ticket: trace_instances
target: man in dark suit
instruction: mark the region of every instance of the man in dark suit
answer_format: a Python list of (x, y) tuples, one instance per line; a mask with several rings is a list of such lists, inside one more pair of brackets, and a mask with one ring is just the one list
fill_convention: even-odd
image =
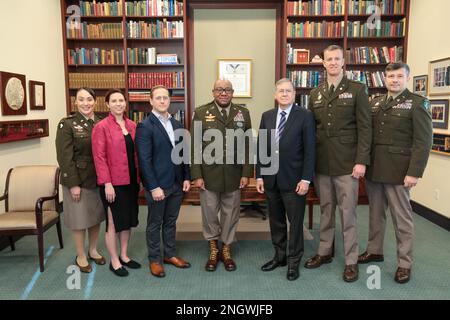
[[(315, 125), (312, 113), (306, 109), (295, 104), (295, 88), (290, 80), (285, 78), (277, 81), (275, 95), (278, 107), (263, 113), (261, 121), (258, 142), (258, 160), (256, 169), (257, 185), (257, 190), (260, 194), (265, 192), (268, 200), (271, 236), (275, 251), (275, 255), (273, 259), (262, 266), (262, 271), (271, 271), (280, 266), (288, 265), (287, 280), (296, 280), (299, 276), (299, 264), (304, 252), (303, 223), (305, 207), (305, 199), (313, 176), (315, 159)], [(270, 172), (268, 164), (262, 164), (261, 155), (265, 151), (271, 159), (277, 159), (278, 169)], [(260, 146), (261, 137), (265, 134), (268, 138), (267, 150), (262, 150), (266, 146)], [(286, 256), (287, 242), (287, 229), (286, 214), (290, 224), (288, 252)], [(275, 130), (275, 135), (271, 135), (271, 130)]]
[[(176, 256), (176, 245), (175, 241), (176, 231), (176, 223), (183, 197), (183, 191), (188, 192), (190, 188), (190, 179), (189, 166), (183, 162), (176, 165), (172, 160), (172, 150), (176, 144), (180, 143), (181, 139), (176, 140), (176, 129), (182, 129), (182, 124), (174, 119), (168, 112), (170, 104), (169, 91), (163, 86), (156, 86), (151, 90), (150, 100), (153, 110), (145, 120), (137, 126), (136, 145), (138, 153), (140, 172), (148, 205), (148, 216), (146, 233), (151, 275), (164, 278), (165, 274), (162, 262), (171, 264), (179, 268), (190, 268), (190, 263)], [(160, 245), (161, 239), (161, 225), (164, 250), (164, 258), (161, 259)]]

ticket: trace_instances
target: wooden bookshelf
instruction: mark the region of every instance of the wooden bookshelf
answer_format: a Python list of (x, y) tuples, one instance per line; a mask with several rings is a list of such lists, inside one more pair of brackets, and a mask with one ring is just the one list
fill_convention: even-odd
[[(133, 119), (134, 112), (142, 112), (146, 114), (152, 110), (147, 99), (132, 99), (130, 94), (136, 91), (151, 90), (149, 86), (138, 89), (130, 86), (130, 74), (152, 74), (154, 79), (153, 84), (164, 84), (162, 74), (169, 72), (183, 73), (183, 82), (177, 90), (183, 92), (183, 97), (173, 100), (169, 111), (185, 123), (191, 118), (185, 116), (185, 83), (186, 79), (185, 54), (185, 36), (178, 36), (179, 32), (184, 33), (185, 29), (184, 24), (186, 20), (186, 0), (169, 0), (171, 9), (163, 12), (163, 8), (150, 7), (140, 12), (146, 14), (129, 14), (128, 9), (137, 10), (134, 4), (136, 0), (109, 0), (96, 1), (60, 0), (63, 32), (64, 60), (66, 79), (66, 108), (67, 114), (73, 113), (72, 99), (76, 90), (73, 84), (69, 84), (70, 75), (81, 73), (88, 74), (122, 73), (124, 78), (123, 85), (114, 86), (123, 90), (128, 100), (129, 117)], [(156, 54), (177, 54), (178, 64), (142, 64), (129, 61), (127, 49), (138, 49), (156, 48)], [(93, 57), (85, 52), (97, 47), (101, 50), (121, 50), (123, 58), (123, 63), (109, 64), (83, 64)], [(66, 22), (74, 19), (70, 16), (73, 12), (66, 13), (67, 8), (72, 5), (82, 6), (80, 21), (84, 26), (83, 33), (71, 29), (68, 33)], [(85, 85), (93, 88), (96, 92), (100, 102), (97, 112), (108, 112), (104, 102), (104, 96), (109, 87), (91, 85), (96, 83), (86, 78)], [(146, 24), (150, 33), (148, 37), (140, 37), (143, 33), (141, 28), (135, 29), (137, 38), (129, 36), (128, 31), (132, 22)], [(69, 49), (75, 50), (85, 48), (83, 54), (77, 55), (83, 63), (69, 64)], [(109, 27), (114, 29), (114, 37), (103, 37), (91, 30), (103, 29), (110, 33)], [(87, 38), (86, 30), (92, 31)], [(142, 51), (134, 53), (135, 57), (143, 52)], [(68, 34), (76, 34), (76, 37), (69, 37)], [(150, 12), (156, 8), (158, 13)], [(82, 85), (83, 80), (75, 82)], [(178, 8), (174, 8), (173, 4), (178, 4)], [(172, 30), (171, 36), (177, 37), (167, 37)], [(116, 15), (107, 15), (112, 12)], [(109, 24), (106, 29), (104, 24)], [(120, 32), (120, 37), (115, 36)]]
[[(410, 0), (387, 0), (383, 1), (385, 8), (381, 8), (380, 19), (383, 32), (390, 29), (383, 29), (393, 24), (400, 30), (403, 25), (403, 32), (399, 34), (394, 33), (387, 35), (382, 33), (378, 36), (371, 36), (351, 35), (355, 31), (359, 32), (360, 28), (349, 28), (354, 25), (364, 25), (371, 16), (365, 10), (369, 2), (364, 0), (357, 1), (351, 0), (337, 0), (329, 3), (339, 3), (341, 6), (321, 8), (326, 1), (298, 0), (284, 0), (285, 39), (282, 40), (286, 47), (290, 46), (293, 49), (304, 49), (309, 50), (309, 61), (317, 54), (323, 59), (323, 50), (328, 46), (334, 44), (342, 46), (347, 56), (352, 50), (363, 47), (380, 48), (386, 47), (391, 48), (399, 55), (398, 60), (406, 61)], [(292, 36), (292, 30), (304, 30), (306, 23), (312, 23), (316, 24), (322, 22), (340, 24), (343, 33), (338, 36), (334, 34), (318, 37), (314, 33), (311, 37), (307, 34)], [(322, 63), (298, 64), (293, 62), (287, 50), (283, 50), (281, 55), (282, 61), (282, 75), (288, 77), (300, 71), (314, 71), (323, 70)], [(387, 61), (355, 61), (346, 59), (345, 70), (360, 71), (373, 73), (382, 72), (387, 65)], [(368, 85), (369, 94), (381, 94), (386, 92), (385, 86), (378, 86)], [(308, 95), (308, 91), (317, 85), (315, 83), (313, 87), (297, 87), (297, 95), (301, 97)], [(364, 53), (372, 54), (374, 49), (367, 48)], [(315, 8), (313, 3), (319, 3)], [(392, 7), (388, 8), (389, 2)], [(301, 12), (301, 8), (306, 9)], [(364, 27), (362, 31), (367, 31)], [(353, 57), (356, 53), (352, 52)], [(325, 27), (324, 23), (321, 27)], [(329, 29), (326, 31), (334, 31)]]

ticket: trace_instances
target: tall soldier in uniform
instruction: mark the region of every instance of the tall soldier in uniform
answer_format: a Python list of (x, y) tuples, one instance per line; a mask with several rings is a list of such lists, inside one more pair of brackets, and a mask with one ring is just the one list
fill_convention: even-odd
[[(89, 88), (81, 88), (76, 92), (75, 103), (78, 112), (63, 119), (59, 122), (56, 137), (56, 146), (57, 160), (61, 170), (61, 182), (63, 191), (64, 223), (72, 232), (77, 253), (75, 264), (79, 267), (81, 272), (89, 273), (93, 270), (88, 261), (88, 257), (97, 264), (102, 265), (106, 263), (105, 259), (97, 252), (97, 247), (100, 229), (100, 224), (105, 218), (103, 207), (96, 182), (96, 173), (92, 155), (91, 138), (93, 127), (100, 119), (94, 112), (96, 96), (93, 90)], [(87, 228), (89, 236), (89, 245), (88, 256), (85, 252), (85, 237)]]
[[(206, 271), (215, 271), (220, 257), (223, 262), (227, 271), (234, 271), (237, 267), (231, 256), (231, 244), (236, 240), (235, 236), (240, 214), (240, 189), (245, 187), (248, 183), (248, 178), (253, 176), (253, 166), (249, 164), (249, 144), (237, 145), (241, 142), (234, 143), (234, 155), (231, 161), (226, 161), (231, 155), (227, 153), (227, 135), (243, 133), (251, 128), (251, 119), (247, 109), (232, 103), (233, 90), (231, 82), (227, 80), (217, 80), (212, 91), (214, 99), (213, 101), (196, 109), (193, 118), (191, 133), (193, 144), (193, 149), (191, 165), (191, 176), (194, 181), (194, 185), (200, 189), (200, 199), (202, 211), (203, 233), (205, 239), (209, 241), (210, 255), (205, 267)], [(222, 150), (215, 150), (216, 161), (212, 164), (207, 160), (206, 152), (212, 144), (218, 142), (214, 137), (210, 142), (204, 134), (220, 133), (223, 144), (223, 157)], [(237, 150), (245, 150), (245, 159), (240, 164), (236, 160)], [(218, 239), (224, 244), (219, 252)], [(201, 125), (201, 131), (196, 132), (196, 127)]]
[(432, 123), (429, 102), (426, 98), (412, 93), (406, 88), (410, 77), (410, 70), (407, 64), (401, 62), (389, 64), (386, 68), (386, 84), (388, 93), (372, 101), (373, 141), (371, 159), (371, 165), (368, 169), (366, 185), (370, 206), (369, 240), (366, 252), (359, 256), (358, 263), (365, 263), (384, 260), (383, 251), (387, 205), (391, 212), (397, 243), (398, 268), (395, 274), (395, 281), (402, 283), (408, 282), (411, 274), (413, 237), (414, 233), (412, 210), (410, 203), (410, 189), (415, 186), (425, 170), (432, 142)]
[(335, 210), (337, 205), (341, 214), (342, 232), (344, 243), (345, 265), (343, 276), (344, 281), (351, 282), (358, 280), (358, 242), (356, 212), (359, 184), (359, 178), (363, 177), (370, 160), (371, 132), (370, 112), (367, 88), (364, 84), (347, 79), (344, 75), (343, 70), (344, 63), (343, 50), (340, 46), (333, 45), (324, 50), (324, 64), (327, 74), (327, 80), (317, 88), (311, 91), (309, 109), (314, 112), (316, 124), (316, 176), (313, 183), (317, 189), (320, 200), (321, 213), (320, 226), (320, 242), (317, 255), (306, 261), (305, 268), (316, 268), (333, 260), (331, 254), (335, 236)]

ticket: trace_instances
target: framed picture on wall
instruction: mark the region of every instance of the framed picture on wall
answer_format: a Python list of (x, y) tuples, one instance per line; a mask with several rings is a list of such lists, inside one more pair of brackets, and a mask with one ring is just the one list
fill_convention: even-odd
[(0, 100), (2, 112), (2, 115), (27, 115), (26, 87), (26, 79), (25, 75), (18, 74), (6, 72), (1, 71), (0, 74)]
[(218, 59), (218, 79), (224, 79), (228, 80), (232, 83), (234, 91), (234, 97), (242, 97), (247, 98), (251, 97), (251, 67), (252, 59)]
[(442, 129), (448, 129), (449, 113), (449, 100), (447, 99), (444, 99), (440, 100), (430, 100), (431, 111), (432, 117), (433, 128)]
[(450, 94), (450, 57), (442, 59), (429, 62), (429, 88), (428, 92), (430, 96), (437, 95), (443, 95)]
[(417, 76), (413, 77), (413, 92), (415, 93), (423, 96), (426, 97), (427, 95), (428, 78), (427, 75), (420, 75), (422, 76)]
[(45, 110), (46, 106), (45, 105), (45, 83), (43, 82), (36, 81), (30, 80), (29, 83), (30, 105), (30, 110)]

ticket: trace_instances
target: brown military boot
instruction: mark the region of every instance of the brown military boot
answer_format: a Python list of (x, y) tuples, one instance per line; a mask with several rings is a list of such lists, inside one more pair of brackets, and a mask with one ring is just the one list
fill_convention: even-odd
[(224, 263), (225, 269), (228, 271), (232, 271), (236, 270), (236, 265), (231, 256), (231, 247), (230, 245), (226, 245), (224, 244), (222, 248), (222, 254), (221, 256)]
[(215, 271), (217, 267), (217, 265), (219, 258), (219, 253), (218, 244), (217, 240), (211, 240), (210, 242), (209, 240), (210, 254), (209, 258), (205, 266), (206, 271)]

